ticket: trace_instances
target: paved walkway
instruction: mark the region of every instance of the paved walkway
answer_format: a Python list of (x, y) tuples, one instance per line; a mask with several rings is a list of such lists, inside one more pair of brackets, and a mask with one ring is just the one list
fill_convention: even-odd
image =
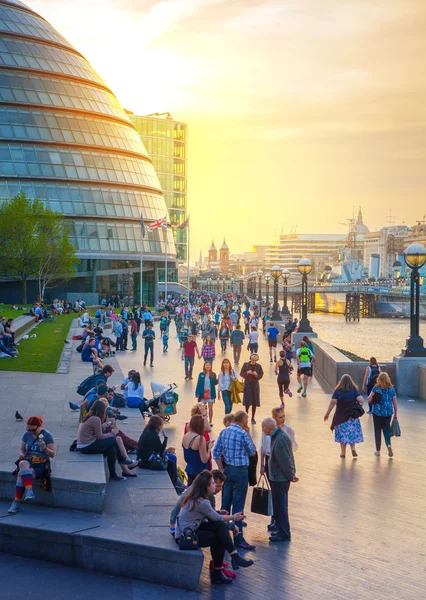
[[(423, 597), (426, 580), (424, 567), (426, 536), (423, 525), (425, 509), (426, 470), (422, 446), (426, 435), (426, 404), (400, 400), (400, 422), (403, 436), (394, 442), (395, 458), (375, 457), (371, 416), (362, 417), (365, 440), (359, 447), (359, 459), (339, 459), (339, 446), (334, 442), (328, 425), (322, 421), (329, 399), (314, 380), (306, 399), (296, 396), (287, 400), (287, 422), (294, 428), (299, 447), (295, 457), (300, 483), (292, 485), (290, 492), (290, 516), (293, 540), (289, 545), (270, 546), (266, 534), (267, 518), (250, 514), (250, 498), (247, 503), (248, 523), (246, 538), (257, 545), (257, 551), (245, 554), (255, 559), (255, 566), (239, 572), (236, 582), (229, 589), (211, 588), (206, 568), (197, 593), (198, 600), (238, 597), (261, 598), (273, 596), (285, 600), (325, 600), (392, 599), (416, 600)], [(2, 417), (0, 421), (0, 433), (9, 456), (14, 459), (23, 427), (14, 423), (13, 415), (16, 408), (25, 415), (43, 413), (47, 428), (69, 440), (75, 437), (76, 417), (68, 408), (68, 399), (75, 399), (76, 380), (81, 380), (89, 367), (74, 359), (69, 375), (40, 375), (0, 373)], [(42, 599), (49, 590), (54, 597), (59, 587), (64, 589), (63, 599), (72, 588), (74, 600), (89, 598), (94, 587), (107, 600), (116, 596), (119, 588), (121, 600), (139, 600), (148, 593), (153, 598), (180, 598), (188, 593), (114, 579), (104, 586), (105, 576), (84, 572), (78, 579), (86, 588), (81, 596), (75, 586), (67, 587), (73, 571), (63, 567), (4, 556), (11, 582), (15, 585), (14, 569), (25, 566), (18, 576), (29, 584), (36, 572), (43, 578)], [(196, 379), (184, 383), (183, 365), (172, 325), (169, 355), (162, 355), (159, 340), (153, 369), (143, 367), (141, 350), (119, 354), (117, 361), (123, 372), (133, 367), (140, 369), (148, 393), (150, 379), (164, 383), (175, 381), (179, 386), (178, 412), (167, 427), (170, 445), (175, 445), (180, 456), (180, 443), (183, 427), (193, 403)], [(266, 342), (260, 343), (260, 356), (265, 372), (261, 385), (261, 406), (253, 432), (254, 441), (259, 442), (261, 420), (279, 403), (273, 368), (269, 363)], [(223, 406), (216, 403), (214, 437), (218, 435), (224, 413)], [(111, 384), (119, 383), (119, 373), (113, 375)], [(6, 598), (15, 598), (13, 586)], [(202, 367), (197, 360), (196, 371)], [(36, 590), (31, 586), (33, 598)]]

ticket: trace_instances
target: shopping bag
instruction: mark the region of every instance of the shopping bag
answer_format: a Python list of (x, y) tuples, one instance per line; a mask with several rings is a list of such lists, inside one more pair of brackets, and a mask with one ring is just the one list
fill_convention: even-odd
[(256, 487), (253, 488), (253, 491), (251, 507), (251, 512), (262, 515), (267, 516), (273, 516), (272, 497), (272, 493), (270, 488), (269, 483), (265, 475), (261, 475), (261, 476)]
[(398, 419), (394, 418), (392, 421), (391, 426), (391, 437), (393, 436), (397, 437), (401, 436), (401, 432)]

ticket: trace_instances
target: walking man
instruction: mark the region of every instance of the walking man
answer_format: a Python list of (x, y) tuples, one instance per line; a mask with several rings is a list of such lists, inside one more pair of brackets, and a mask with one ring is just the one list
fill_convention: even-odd
[(153, 367), (154, 349), (155, 332), (153, 330), (153, 326), (152, 322), (148, 322), (147, 328), (143, 332), (142, 337), (145, 341), (145, 345), (144, 360), (143, 365), (146, 366), (146, 361), (149, 352), (150, 354), (150, 367)]
[[(270, 363), (276, 362), (277, 358), (276, 356), (277, 340), (279, 334), (279, 330), (275, 326), (273, 321), (270, 321), (270, 325), (267, 331), (268, 342), (269, 348), (270, 359)], [(274, 358), (272, 357), (274, 353)]]
[(230, 338), (230, 343), (233, 349), (234, 361), (235, 365), (239, 363), (243, 342), (245, 338), (245, 334), (243, 333), (239, 324), (237, 324), (235, 329), (232, 332)]
[(184, 342), (182, 348), (182, 360), (184, 360), (185, 370), (185, 380), (191, 380), (194, 378), (192, 377), (195, 358), (195, 351), (199, 359), (202, 357), (198, 349), (197, 344), (192, 334), (188, 334), (187, 341)]
[(287, 542), (291, 540), (290, 526), (288, 512), (288, 493), (291, 482), (297, 482), (296, 472), (292, 448), (292, 443), (288, 435), (279, 427), (277, 427), (275, 420), (271, 418), (267, 418), (262, 423), (262, 430), (264, 434), (271, 437), (271, 453), (268, 464), (268, 471), (272, 494), (273, 512), (276, 527), (276, 531), (271, 534), (269, 541), (274, 543), (283, 542)]
[[(306, 343), (302, 340), (300, 343), (300, 348), (296, 351), (297, 359), (297, 380), (299, 384), (299, 387), (297, 391), (299, 394), (303, 389), (302, 397), (306, 398), (307, 394), (308, 381), (312, 373), (311, 368), (311, 364), (313, 359), (313, 355), (310, 349), (306, 345)], [(302, 381), (302, 376), (303, 378), (303, 384)]]
[[(213, 450), (213, 456), (220, 470), (224, 472), (226, 479), (222, 499), (222, 510), (226, 510), (230, 515), (239, 512), (243, 512), (248, 489), (248, 477), (249, 457), (256, 455), (256, 449), (250, 436), (247, 431), (248, 417), (244, 411), (240, 410), (234, 414), (234, 423), (221, 431)], [(234, 538), (235, 546), (247, 550), (253, 550), (255, 546), (248, 544), (242, 535), (242, 523), (238, 523), (239, 532)], [(224, 467), (222, 459), (226, 466)]]

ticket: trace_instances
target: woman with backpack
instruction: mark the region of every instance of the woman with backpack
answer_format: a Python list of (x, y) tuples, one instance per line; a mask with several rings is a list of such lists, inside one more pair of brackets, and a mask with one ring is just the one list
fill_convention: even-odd
[[(376, 358), (375, 357), (371, 357), (369, 362), (369, 366), (365, 369), (363, 384), (362, 388), (363, 392), (369, 396), (372, 390), (375, 385), (379, 375), (381, 373), (381, 369)], [(369, 406), (368, 414), (371, 414), (371, 406)]]

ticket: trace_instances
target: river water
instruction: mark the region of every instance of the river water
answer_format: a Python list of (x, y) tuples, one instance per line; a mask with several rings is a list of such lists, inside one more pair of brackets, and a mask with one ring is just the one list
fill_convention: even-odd
[[(408, 319), (384, 319), (380, 318), (362, 319), (358, 322), (347, 323), (342, 315), (317, 313), (313, 315), (309, 314), (309, 319), (313, 329), (320, 338), (339, 348), (347, 350), (367, 359), (371, 356), (375, 356), (380, 361), (391, 361), (393, 357), (399, 355), (406, 342), (409, 332), (410, 323)], [(426, 337), (426, 322), (422, 321), (420, 327), (420, 333), (425, 340)]]

